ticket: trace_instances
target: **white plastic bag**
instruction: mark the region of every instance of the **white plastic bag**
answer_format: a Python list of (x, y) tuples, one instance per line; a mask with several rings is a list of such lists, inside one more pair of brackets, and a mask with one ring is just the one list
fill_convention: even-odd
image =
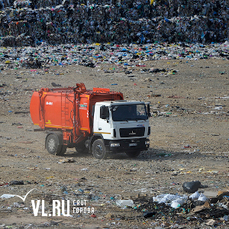
[(193, 200), (198, 199), (200, 195), (198, 191), (196, 191), (196, 192), (189, 196), (189, 198), (191, 198)]
[(130, 200), (117, 200), (116, 202), (117, 206), (121, 207), (125, 207), (128, 206), (132, 207), (134, 204), (133, 200), (128, 199)]

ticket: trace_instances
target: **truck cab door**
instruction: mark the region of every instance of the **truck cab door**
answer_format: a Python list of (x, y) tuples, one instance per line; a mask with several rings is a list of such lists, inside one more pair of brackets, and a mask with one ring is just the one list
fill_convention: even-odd
[(105, 140), (111, 137), (112, 130), (111, 128), (110, 121), (110, 117), (109, 110), (108, 106), (103, 105), (101, 106), (96, 106), (95, 110), (94, 123), (94, 134), (101, 134)]

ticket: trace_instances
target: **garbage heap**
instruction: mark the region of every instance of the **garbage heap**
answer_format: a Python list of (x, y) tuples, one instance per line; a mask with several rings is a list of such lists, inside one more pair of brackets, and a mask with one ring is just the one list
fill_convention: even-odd
[[(100, 67), (99, 65), (103, 63), (115, 65), (117, 67), (108, 70), (106, 69), (102, 70), (106, 73), (121, 72), (125, 72), (125, 74), (130, 74), (131, 78), (132, 67), (136, 67), (141, 71), (155, 74), (162, 72), (169, 74), (176, 74), (176, 70), (169, 69), (147, 68), (146, 62), (152, 60), (184, 60), (188, 61), (191, 60), (208, 59), (212, 58), (217, 59), (229, 59), (229, 42), (227, 41), (221, 44), (217, 43), (207, 45), (199, 44), (168, 44), (164, 43), (146, 44), (141, 45), (137, 44), (98, 44), (100, 43), (92, 44), (81, 44), (73, 45), (75, 44), (47, 45), (44, 42), (42, 45), (34, 47), (0, 47), (0, 70), (13, 69), (17, 70), (22, 67), (30, 69), (47, 68), (45, 67), (53, 66), (80, 65), (93, 68), (98, 66), (98, 72)], [(223, 75), (225, 72), (221, 72)]]
[(207, 228), (205, 225), (223, 228), (228, 228), (229, 222), (229, 191), (221, 192), (215, 197), (209, 198), (205, 198), (204, 194), (200, 194), (197, 192), (188, 197), (184, 195), (183, 196), (167, 194), (163, 194), (153, 198), (149, 199), (146, 197), (142, 197), (138, 198), (134, 201), (135, 205), (134, 209), (141, 213), (146, 222), (152, 226), (160, 226), (168, 228), (196, 228), (196, 226), (203, 228)]
[(228, 40), (229, 36), (229, 8), (226, 0), (206, 1), (200, 0), (189, 1), (185, 0), (144, 0), (132, 1), (128, 0), (110, 1), (90, 0), (86, 1), (52, 0), (47, 1), (39, 0), (17, 0), (13, 2), (12, 0), (4, 1), (0, 0), (0, 46), (35, 46), (45, 42), (52, 45), (56, 44), (77, 43), (135, 43), (139, 44), (161, 42), (198, 42), (202, 43), (221, 42)]

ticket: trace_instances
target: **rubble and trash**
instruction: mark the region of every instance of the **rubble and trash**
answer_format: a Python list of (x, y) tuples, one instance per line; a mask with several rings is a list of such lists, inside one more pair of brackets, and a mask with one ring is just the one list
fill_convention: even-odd
[(183, 195), (184, 196), (169, 194), (162, 194), (160, 195), (159, 195), (155, 197), (153, 197), (153, 201), (158, 203), (161, 204), (163, 203), (168, 205), (172, 207), (173, 208), (179, 208), (181, 206), (187, 201), (188, 197), (189, 196)]
[[(159, 42), (179, 42), (200, 43), (223, 42), (228, 39), (227, 18), (229, 12), (226, 0), (197, 2), (185, 1), (153, 1), (153, 5), (148, 1), (133, 1), (121, 2), (106, 1), (101, 4), (100, 2), (88, 1), (83, 3), (71, 1), (49, 1), (45, 2), (41, 0), (33, 1), (19, 0), (21, 1), (2, 1), (1, 18), (2, 25), (0, 30), (2, 46), (35, 46), (44, 43), (53, 44), (80, 43), (104, 43), (108, 42), (117, 43), (137, 43), (141, 44)], [(228, 53), (221, 50), (220, 55), (227, 58)], [(101, 46), (101, 50), (106, 50), (106, 46)], [(165, 50), (161, 50), (159, 54), (163, 54)], [(126, 52), (125, 48), (119, 51)], [(192, 57), (192, 51), (188, 56)], [(140, 56), (136, 52), (134, 56)], [(182, 44), (185, 49), (186, 44)], [(179, 54), (183, 57), (183, 52)], [(208, 56), (203, 54), (203, 58)]]
[(133, 200), (117, 200), (116, 202), (117, 206), (122, 207), (133, 207), (134, 205), (134, 204)]
[(155, 215), (157, 213), (155, 212), (147, 212), (143, 214), (144, 219), (145, 218), (149, 218)]
[(58, 163), (60, 164), (65, 163), (74, 163), (75, 161), (75, 159), (73, 158), (62, 158), (64, 159), (60, 159)]
[[(177, 222), (180, 226), (184, 225), (188, 228), (192, 228), (191, 224), (192, 225), (205, 225), (226, 226), (229, 218), (229, 196), (227, 196), (228, 192), (226, 191), (213, 198), (218, 198), (218, 202), (212, 202), (212, 199), (203, 198), (199, 201), (198, 196), (204, 197), (204, 193), (199, 193), (197, 192), (189, 196), (183, 195), (183, 196), (176, 194), (162, 194), (152, 198), (143, 196), (138, 198), (134, 200), (135, 204), (134, 209), (143, 214), (142, 217), (146, 219), (159, 222), (163, 225), (163, 222), (168, 222), (168, 226), (173, 227)], [(173, 204), (174, 202), (181, 203), (179, 206), (174, 207)]]
[(4, 199), (5, 198), (6, 199), (10, 198), (15, 197), (15, 195), (9, 194), (5, 194), (1, 195), (1, 198)]
[(24, 185), (24, 181), (22, 180), (18, 181), (16, 180), (12, 180), (14, 181), (10, 181), (9, 184), (10, 185)]
[[(68, 1), (62, 3), (58, 1), (45, 3), (40, 0), (31, 3), (21, 0), (19, 4), (15, 4), (4, 2), (0, 16), (1, 20), (0, 35), (0, 50), (1, 70), (12, 68), (17, 69), (23, 67), (37, 70), (49, 66), (62, 66), (75, 64), (93, 68), (97, 67), (101, 63), (115, 63), (125, 67), (135, 63), (136, 67), (145, 68), (145, 64), (138, 62), (143, 61), (163, 59), (170, 60), (191, 60), (215, 58), (229, 59), (229, 48), (227, 24), (228, 7), (224, 1), (215, 8), (215, 3), (210, 1), (196, 4), (185, 1), (178, 7), (177, 2), (166, 1), (165, 5), (156, 1), (151, 5), (143, 1), (135, 1), (129, 4), (115, 4), (111, 2), (104, 5), (89, 1), (85, 4), (79, 4)], [(151, 68), (141, 70), (154, 74), (165, 73), (169, 75), (177, 74), (177, 69)], [(203, 7), (203, 11), (195, 9)], [(225, 74), (225, 71), (220, 71), (220, 74)], [(132, 73), (128, 69), (127, 74)]]
[(59, 84), (55, 84), (57, 83), (53, 82), (50, 84), (54, 87), (61, 87), (61, 85)]
[(191, 182), (184, 182), (182, 186), (184, 191), (190, 193), (194, 193), (200, 188), (205, 188), (208, 186), (202, 185), (200, 181), (193, 181)]
[[(116, 68), (109, 72), (114, 72), (118, 69), (130, 74), (132, 72), (125, 69), (134, 65), (137, 68), (139, 64), (139, 60), (143, 62), (151, 60), (161, 60), (159, 59), (168, 60), (195, 60), (206, 58), (224, 58), (219, 55), (222, 50), (229, 55), (229, 42), (227, 41), (223, 43), (218, 43), (208, 44), (204, 46), (199, 43), (191, 44), (187, 43), (185, 49), (183, 48), (181, 43), (174, 44), (162, 43), (140, 44), (123, 44), (119, 46), (113, 43), (105, 43), (106, 50), (104, 51), (99, 48), (103, 45), (99, 43), (85, 44), (56, 44), (55, 46), (49, 45), (45, 43), (41, 45), (33, 47), (31, 46), (7, 47), (0, 47), (0, 57), (2, 70), (9, 69), (13, 69), (17, 70), (24, 67), (34, 70), (30, 73), (38, 74), (41, 68), (47, 74), (47, 67), (52, 66), (80, 65), (87, 67), (95, 68), (104, 63), (115, 64)], [(141, 67), (143, 68), (138, 70), (144, 73), (159, 74), (173, 75), (178, 73), (178, 70), (172, 69), (164, 69)], [(184, 98), (181, 96), (171, 95), (167, 98)], [(39, 62), (39, 68), (31, 63), (33, 62)], [(140, 54), (138, 58), (134, 58), (136, 53)], [(120, 52), (123, 46), (126, 51)], [(122, 61), (118, 60), (120, 55), (122, 56)], [(6, 61), (10, 61), (10, 63), (5, 63)], [(162, 49), (164, 53), (160, 53)], [(104, 72), (108, 72), (105, 68)], [(190, 57), (190, 51), (192, 54)]]

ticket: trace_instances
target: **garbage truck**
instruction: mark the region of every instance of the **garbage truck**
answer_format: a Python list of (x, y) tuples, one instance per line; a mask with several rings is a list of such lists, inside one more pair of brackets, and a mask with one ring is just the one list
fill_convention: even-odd
[(57, 155), (64, 155), (67, 148), (75, 148), (78, 153), (87, 152), (92, 153), (95, 158), (100, 159), (104, 159), (109, 155), (117, 153), (125, 153), (130, 157), (137, 157), (141, 152), (149, 148), (149, 142), (150, 128), (149, 124), (150, 110), (149, 102), (137, 101), (125, 101), (121, 92), (110, 91), (110, 88), (94, 88), (88, 91), (83, 83), (77, 83), (75, 87), (59, 88), (42, 88), (38, 91), (33, 92), (30, 104), (30, 113), (33, 124), (38, 125), (40, 130), (44, 130), (47, 134), (45, 140), (45, 147), (49, 153)]

